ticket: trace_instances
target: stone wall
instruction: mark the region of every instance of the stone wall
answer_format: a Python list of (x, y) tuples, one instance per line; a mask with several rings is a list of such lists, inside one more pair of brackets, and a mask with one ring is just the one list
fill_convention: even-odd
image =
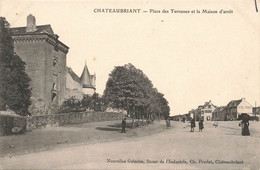
[(61, 126), (71, 124), (85, 123), (103, 121), (118, 120), (122, 120), (124, 116), (124, 114), (123, 113), (111, 112), (74, 112), (72, 113), (66, 113), (49, 115), (37, 116), (33, 116), (27, 117), (27, 129), (41, 128), (44, 127)]

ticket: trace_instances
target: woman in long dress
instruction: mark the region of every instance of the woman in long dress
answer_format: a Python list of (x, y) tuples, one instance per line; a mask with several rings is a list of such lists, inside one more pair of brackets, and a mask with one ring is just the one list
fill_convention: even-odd
[(194, 132), (194, 128), (195, 126), (196, 128), (195, 119), (193, 118), (190, 123), (191, 123), (191, 131), (189, 132)]
[(202, 118), (199, 122), (199, 132), (202, 132), (202, 130), (204, 127)]
[(249, 127), (249, 120), (244, 120), (241, 122), (242, 128), (242, 136), (250, 136)]

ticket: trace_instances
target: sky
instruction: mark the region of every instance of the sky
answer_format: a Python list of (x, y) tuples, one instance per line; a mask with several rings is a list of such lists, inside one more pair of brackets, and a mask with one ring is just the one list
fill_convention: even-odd
[[(241, 0), (228, 2), (223, 0), (195, 0), (191, 2), (180, 0), (174, 2), (166, 1), (111, 1), (94, 1), (56, 0), (52, 1), (34, 0), (15, 0), (11, 1), (0, 0), (0, 16), (4, 16), (13, 27), (26, 26), (26, 17), (30, 14), (35, 16), (37, 25), (50, 24), (55, 33), (59, 35), (59, 40), (70, 47), (67, 57), (67, 65), (73, 69), (76, 74), (81, 75), (86, 60), (91, 75), (95, 72), (97, 77), (96, 81), (97, 93), (103, 94), (109, 74), (115, 66), (120, 66), (131, 63), (146, 74), (158, 91), (164, 94), (169, 103), (171, 110), (171, 115), (184, 114), (210, 100), (217, 106), (226, 106), (229, 101), (244, 98), (252, 105), (260, 105), (260, 15), (255, 12), (254, 0), (246, 1)], [(161, 10), (198, 10), (232, 10), (232, 14), (220, 14), (198, 13), (194, 14), (168, 13), (150, 13), (150, 9)], [(109, 13), (94, 13), (94, 9), (104, 9), (102, 8), (139, 9), (148, 13), (127, 14)]]

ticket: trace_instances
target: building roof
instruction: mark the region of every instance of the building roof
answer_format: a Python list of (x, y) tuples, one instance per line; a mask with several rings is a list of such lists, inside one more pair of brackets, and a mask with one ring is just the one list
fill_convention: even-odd
[(80, 78), (80, 82), (83, 86), (83, 88), (91, 88), (95, 89), (96, 88), (92, 85), (91, 81), (91, 77), (88, 69), (86, 64), (85, 63), (84, 69)]
[(223, 111), (228, 107), (226, 106), (219, 106), (221, 107), (217, 107), (214, 111), (215, 112), (219, 112)]
[(52, 29), (51, 25), (47, 24), (49, 25), (42, 25), (36, 26), (37, 30), (33, 32), (26, 32), (26, 27), (18, 27), (10, 28), (11, 31), (13, 35), (16, 34), (26, 34), (31, 33), (29, 34), (38, 33), (47, 33), (53, 35), (54, 35), (54, 33)]
[(73, 70), (69, 67), (67, 67), (67, 70), (70, 75), (74, 81), (78, 82), (79, 83), (80, 83), (80, 79)]
[(230, 101), (227, 105), (227, 107), (236, 107), (241, 103), (242, 99), (238, 100), (234, 100)]
[(10, 28), (12, 35), (12, 36), (25, 35), (40, 35), (45, 34), (52, 38), (56, 39), (56, 41), (63, 45), (64, 46), (68, 49), (69, 49), (69, 47), (60, 41), (58, 40), (59, 36), (56, 34), (54, 32), (51, 26), (51, 25), (47, 24), (49, 25), (42, 25), (36, 26), (37, 30), (33, 32), (26, 32), (26, 28), (28, 27), (16, 27)]
[(215, 107), (216, 108), (218, 107), (212, 103), (211, 100), (209, 102), (205, 102), (204, 106), (203, 104), (203, 108), (204, 108), (210, 104), (211, 102), (211, 105)]

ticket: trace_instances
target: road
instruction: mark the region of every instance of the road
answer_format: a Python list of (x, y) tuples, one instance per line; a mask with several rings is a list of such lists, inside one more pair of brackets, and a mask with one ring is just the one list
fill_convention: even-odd
[(212, 126), (213, 122), (206, 122), (204, 132), (198, 132), (198, 126), (194, 133), (189, 132), (189, 123), (172, 122), (172, 127), (161, 132), (152, 135), (141, 137), (131, 137), (120, 140), (114, 141), (61, 148), (54, 150), (40, 152), (22, 155), (17, 155), (13, 157), (4, 157), (0, 158), (0, 164), (2, 169), (260, 169), (260, 150), (259, 145), (260, 139), (259, 130), (260, 122), (251, 122), (250, 126), (251, 136), (241, 136), (238, 122), (219, 122), (219, 127), (216, 128)]

